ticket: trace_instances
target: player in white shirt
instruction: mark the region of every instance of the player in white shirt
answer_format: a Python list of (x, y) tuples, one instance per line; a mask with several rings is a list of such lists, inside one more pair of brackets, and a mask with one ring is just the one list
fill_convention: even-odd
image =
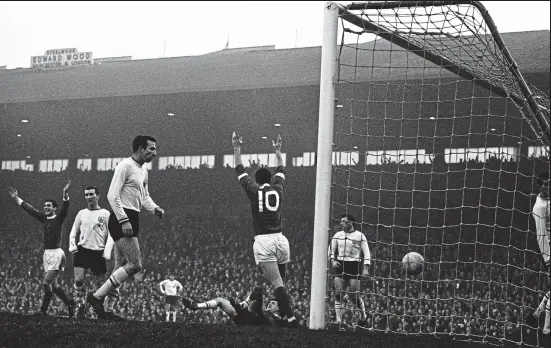
[(174, 279), (174, 275), (171, 274), (168, 279), (163, 280), (159, 285), (160, 290), (165, 296), (166, 321), (170, 321), (170, 313), (173, 312), (173, 322), (176, 322), (177, 308), (178, 301), (178, 297), (183, 288), (180, 282)]
[[(549, 186), (550, 175), (549, 171), (542, 171), (538, 176), (539, 193), (532, 210), (532, 215), (535, 221), (538, 246), (547, 271), (548, 279), (549, 281), (550, 271), (550, 209)], [(543, 332), (545, 334), (550, 334), (550, 311), (549, 290), (534, 313), (534, 318), (539, 318), (542, 312), (545, 311), (545, 318)]]
[(80, 210), (75, 218), (69, 237), (69, 251), (73, 254), (74, 274), (75, 279), (74, 286), (77, 305), (76, 318), (85, 318), (86, 309), (85, 300), (86, 291), (85, 284), (86, 271), (89, 269), (94, 277), (94, 292), (106, 279), (107, 267), (106, 260), (110, 260), (113, 247), (113, 241), (109, 234), (107, 226), (110, 214), (108, 210), (101, 208), (98, 203), (99, 199), (99, 189), (93, 186), (87, 186), (84, 191), (84, 195), (88, 208)]
[(367, 319), (364, 300), (358, 295), (360, 288), (360, 282), (361, 276), (368, 276), (371, 257), (366, 237), (362, 232), (355, 230), (354, 225), (355, 219), (353, 215), (344, 213), (341, 217), (340, 224), (342, 230), (336, 233), (331, 240), (330, 255), (332, 265), (335, 270), (335, 311), (337, 324), (341, 325), (344, 309), (342, 303), (343, 296), (342, 293), (349, 284), (350, 288), (350, 294), (349, 298), (356, 304), (360, 311), (360, 320), (357, 325), (365, 327)]
[(142, 267), (142, 260), (138, 238), (139, 232), (139, 212), (143, 207), (161, 218), (165, 212), (150, 198), (148, 190), (148, 172), (145, 163), (150, 163), (157, 154), (156, 149), (156, 139), (152, 137), (139, 135), (132, 142), (133, 155), (119, 163), (115, 169), (107, 197), (113, 211), (108, 222), (109, 232), (115, 243), (117, 251), (121, 252), (126, 260), (125, 264), (114, 271), (106, 282), (97, 290), (87, 296), (87, 302), (92, 305), (99, 319), (106, 319), (104, 300), (108, 293), (119, 287), (122, 282), (141, 271)]

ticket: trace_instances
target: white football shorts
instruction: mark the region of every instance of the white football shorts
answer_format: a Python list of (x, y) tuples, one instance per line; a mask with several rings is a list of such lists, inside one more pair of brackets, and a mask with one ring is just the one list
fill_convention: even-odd
[(51, 271), (63, 271), (65, 267), (66, 259), (64, 251), (60, 248), (55, 249), (48, 249), (44, 250), (43, 258), (44, 272)]
[(290, 262), (290, 251), (288, 239), (281, 233), (274, 233), (272, 234), (256, 235), (253, 247), (255, 261), (257, 265), (262, 262), (271, 262), (275, 261), (279, 264), (284, 264)]

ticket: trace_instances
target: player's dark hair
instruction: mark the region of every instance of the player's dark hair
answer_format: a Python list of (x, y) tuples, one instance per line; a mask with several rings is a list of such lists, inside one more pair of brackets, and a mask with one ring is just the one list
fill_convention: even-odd
[(546, 170), (547, 171), (543, 171), (538, 174), (538, 185), (542, 185), (544, 181), (549, 181), (550, 177), (550, 172)]
[(94, 190), (96, 195), (99, 195), (99, 189), (97, 187), (91, 186), (87, 186), (86, 188), (85, 186), (85, 191), (88, 190)]
[(271, 182), (271, 173), (269, 169), (262, 167), (263, 168), (259, 168), (255, 173), (255, 179), (258, 184), (262, 185)]
[(52, 199), (48, 199), (44, 201), (46, 202), (44, 203), (49, 202), (51, 202), (53, 207), (56, 208), (58, 207), (58, 203), (54, 200)]
[(345, 217), (349, 220), (347, 221), (355, 222), (356, 222), (356, 221), (355, 217), (351, 214), (346, 214), (346, 213), (341, 215), (341, 218), (345, 218)]
[(152, 142), (156, 142), (157, 140), (151, 136), (139, 135), (134, 138), (134, 139), (132, 143), (132, 148), (134, 153), (141, 147), (146, 150), (148, 140)]

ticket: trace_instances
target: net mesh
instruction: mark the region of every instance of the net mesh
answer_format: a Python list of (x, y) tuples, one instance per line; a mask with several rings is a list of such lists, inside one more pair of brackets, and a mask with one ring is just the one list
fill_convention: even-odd
[[(447, 334), (494, 343), (513, 342), (533, 346), (540, 345), (541, 332), (528, 320), (549, 286), (538, 246), (532, 210), (538, 191), (536, 180), (538, 173), (549, 168), (549, 147), (532, 115), (526, 115), (525, 102), (506, 56), (492, 35), (482, 13), (473, 5), (451, 5), (391, 7), (381, 3), (379, 8), (362, 9), (356, 4), (340, 17), (332, 187), (332, 234), (340, 230), (339, 222), (341, 213), (352, 213), (358, 222), (356, 228), (366, 235), (371, 251), (370, 277), (361, 282), (360, 297), (365, 300), (367, 315), (366, 329), (413, 334)], [(413, 250), (425, 258), (424, 272), (417, 276), (406, 276), (402, 269), (402, 257)], [(355, 325), (360, 315), (354, 294), (349, 288), (341, 293), (345, 308), (342, 324)], [(328, 321), (335, 321), (335, 288), (330, 281)], [(549, 96), (530, 85), (539, 106), (549, 109)], [(338, 275), (329, 263), (330, 280)], [(408, 43), (407, 50), (395, 43), (400, 40)], [(358, 18), (371, 23), (365, 26)]]

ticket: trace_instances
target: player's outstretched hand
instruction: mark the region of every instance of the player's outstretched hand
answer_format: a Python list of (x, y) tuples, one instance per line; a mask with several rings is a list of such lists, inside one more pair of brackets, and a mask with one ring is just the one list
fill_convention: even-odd
[(16, 189), (10, 186), (8, 186), (8, 194), (13, 198), (14, 198), (18, 197), (18, 193)]
[(67, 195), (67, 192), (71, 185), (71, 180), (68, 180), (68, 181), (64, 188), (63, 189), (63, 194), (64, 196)]
[(156, 207), (155, 210), (155, 215), (156, 215), (161, 219), (165, 212), (162, 208), (158, 207)]
[(232, 137), (232, 143), (233, 147), (239, 147), (243, 144), (242, 137), (237, 132), (233, 132)]
[(281, 151), (281, 147), (282, 143), (281, 135), (279, 134), (277, 138), (277, 141), (272, 140), (272, 144), (274, 148), (275, 151)]

